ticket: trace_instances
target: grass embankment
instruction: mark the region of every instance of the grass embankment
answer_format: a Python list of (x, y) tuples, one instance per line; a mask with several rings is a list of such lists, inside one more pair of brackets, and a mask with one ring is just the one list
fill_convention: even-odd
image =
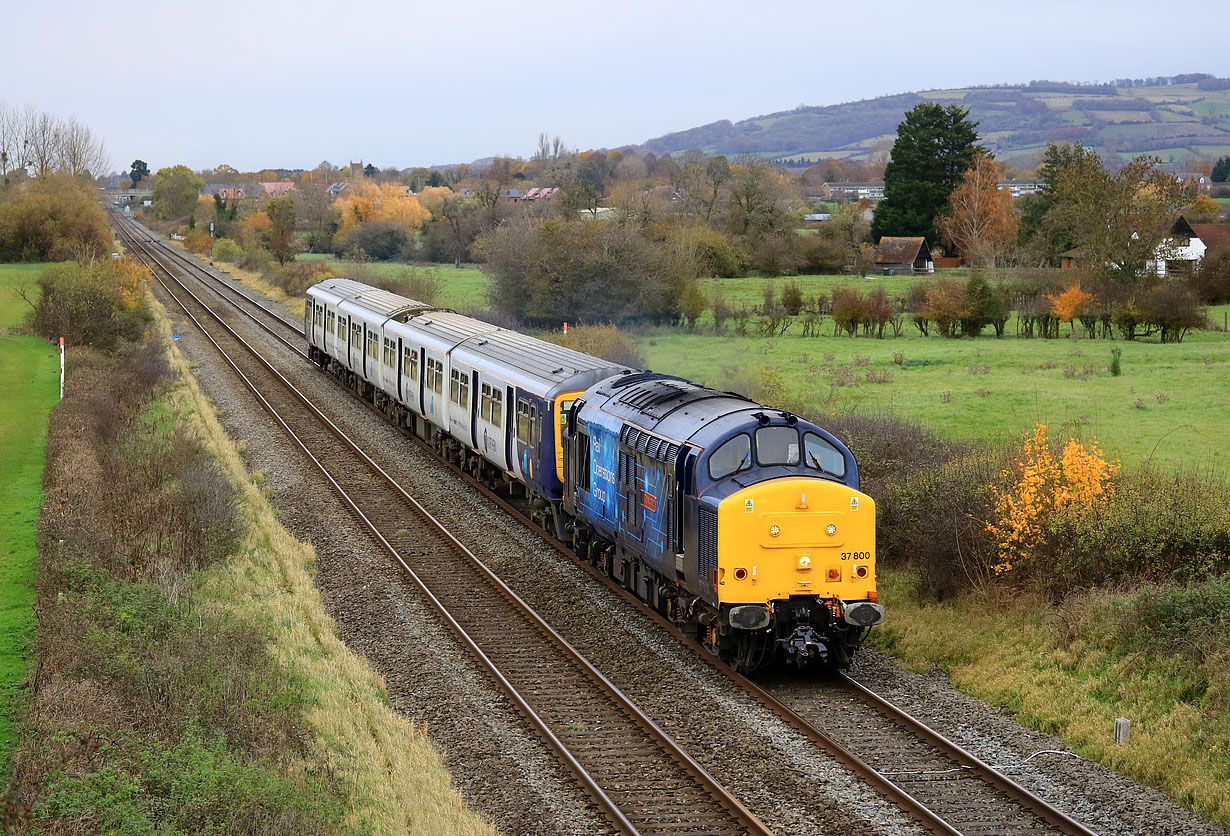
[(29, 667), (34, 620), (34, 574), (37, 515), (43, 499), (42, 477), (48, 413), (58, 398), (58, 350), (45, 339), (15, 333), (29, 307), (14, 291), (20, 284), (32, 287), (42, 265), (0, 265), (0, 390), (6, 394), (0, 402), (0, 496), (0, 776), (7, 775), (9, 760), (16, 741), (12, 725), (29, 698), (23, 686)]
[(6, 832), (251, 833), (493, 833), (490, 827), (465, 809), (424, 734), (392, 711), (381, 680), (340, 642), (311, 581), (313, 552), (284, 531), (177, 354), (154, 343), (107, 355), (83, 349), (74, 353), (67, 396), (53, 414), (47, 457), (46, 496), (39, 537), (37, 665), (32, 708), (23, 722), (14, 778), (3, 819)]
[(493, 836), (495, 830), (466, 808), (428, 737), (392, 708), (382, 679), (341, 641), (312, 580), (315, 555), (311, 547), (295, 539), (283, 528), (263, 492), (247, 472), (239, 454), (176, 349), (170, 353), (180, 381), (170, 401), (177, 417), (201, 436), (239, 491), (249, 529), (238, 553), (206, 578), (203, 590), (214, 601), (233, 610), (239, 617), (264, 619), (275, 634), (272, 649), (275, 659), (298, 673), (315, 696), (306, 717), (318, 734), (312, 747), (319, 761), (349, 784), (353, 797), (360, 800), (349, 819), (379, 833), (451, 833)]
[[(1179, 802), (1224, 827), (1230, 828), (1230, 613), (1230, 577), (1164, 585), (1147, 584), (1131, 591), (1101, 590), (1076, 592), (1059, 604), (993, 585), (938, 604), (915, 597), (913, 573), (883, 568), (879, 572), (881, 599), (889, 614), (886, 624), (872, 633), (876, 644), (919, 673), (940, 666), (960, 690), (1007, 708), (1024, 724), (1055, 734), (1085, 758), (1108, 765), (1133, 779), (1159, 788)], [(1132, 720), (1130, 744), (1113, 743), (1113, 724), (1118, 716)]]

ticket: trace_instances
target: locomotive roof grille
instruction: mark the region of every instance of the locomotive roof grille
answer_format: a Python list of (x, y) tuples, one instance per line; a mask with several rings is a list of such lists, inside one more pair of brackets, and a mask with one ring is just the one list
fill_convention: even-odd
[(621, 442), (625, 445), (645, 454), (655, 460), (669, 464), (675, 461), (679, 452), (679, 445), (670, 442), (630, 425), (625, 425), (621, 430)]

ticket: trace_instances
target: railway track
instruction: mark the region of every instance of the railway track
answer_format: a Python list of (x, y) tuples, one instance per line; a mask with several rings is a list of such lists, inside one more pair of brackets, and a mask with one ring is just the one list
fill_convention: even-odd
[[(687, 648), (833, 758), (852, 770), (931, 833), (966, 836), (1038, 836), (1045, 834), (1096, 836), (1093, 832), (906, 713), (845, 676), (837, 676), (830, 682), (794, 681), (787, 686), (764, 686), (737, 674), (695, 644), (684, 642)], [(579, 560), (568, 546), (529, 521), (522, 509), (475, 482), (461, 470), (440, 459), (447, 467), (549, 542), (617, 594), (638, 605), (638, 600), (591, 566)], [(203, 281), (224, 286), (229, 299), (244, 299), (279, 320), (281, 328), (301, 335), (301, 329), (159, 241), (157, 247), (170, 253)], [(642, 611), (677, 636), (672, 624), (644, 607)], [(280, 334), (274, 334), (302, 355), (303, 351)], [(246, 312), (255, 321), (259, 316)]]
[(405, 569), (405, 573), (564, 763), (620, 832), (632, 834), (696, 834), (769, 836), (770, 831), (728, 791), (562, 638), (449, 531), (376, 464), (220, 315), (175, 276), (167, 259), (159, 257), (147, 243), (126, 234), (127, 241), (169, 295), (239, 375), (289, 437), (323, 475), (383, 549)]

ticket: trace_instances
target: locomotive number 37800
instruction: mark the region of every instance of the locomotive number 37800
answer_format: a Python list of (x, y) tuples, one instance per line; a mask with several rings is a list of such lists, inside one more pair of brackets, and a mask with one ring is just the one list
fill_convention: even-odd
[(872, 556), (871, 552), (867, 551), (857, 551), (855, 552), (841, 552), (841, 558), (843, 561), (848, 560), (870, 560)]

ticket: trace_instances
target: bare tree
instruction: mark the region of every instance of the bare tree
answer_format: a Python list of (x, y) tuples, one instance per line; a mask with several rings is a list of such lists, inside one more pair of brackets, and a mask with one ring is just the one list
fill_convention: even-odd
[(22, 115), (24, 134), (23, 140), (27, 153), (27, 163), (33, 167), (36, 176), (45, 176), (55, 169), (58, 161), (62, 124), (60, 119), (51, 113), (35, 111), (32, 107), (27, 107)]
[(58, 168), (71, 175), (95, 178), (103, 173), (109, 165), (109, 159), (103, 141), (95, 139), (89, 127), (77, 121), (76, 117), (71, 117), (66, 121), (61, 123), (59, 135), (59, 151)]
[(24, 130), (20, 111), (10, 107), (4, 102), (0, 100), (0, 174), (6, 181), (10, 170), (23, 167), (27, 161), (23, 152)]

